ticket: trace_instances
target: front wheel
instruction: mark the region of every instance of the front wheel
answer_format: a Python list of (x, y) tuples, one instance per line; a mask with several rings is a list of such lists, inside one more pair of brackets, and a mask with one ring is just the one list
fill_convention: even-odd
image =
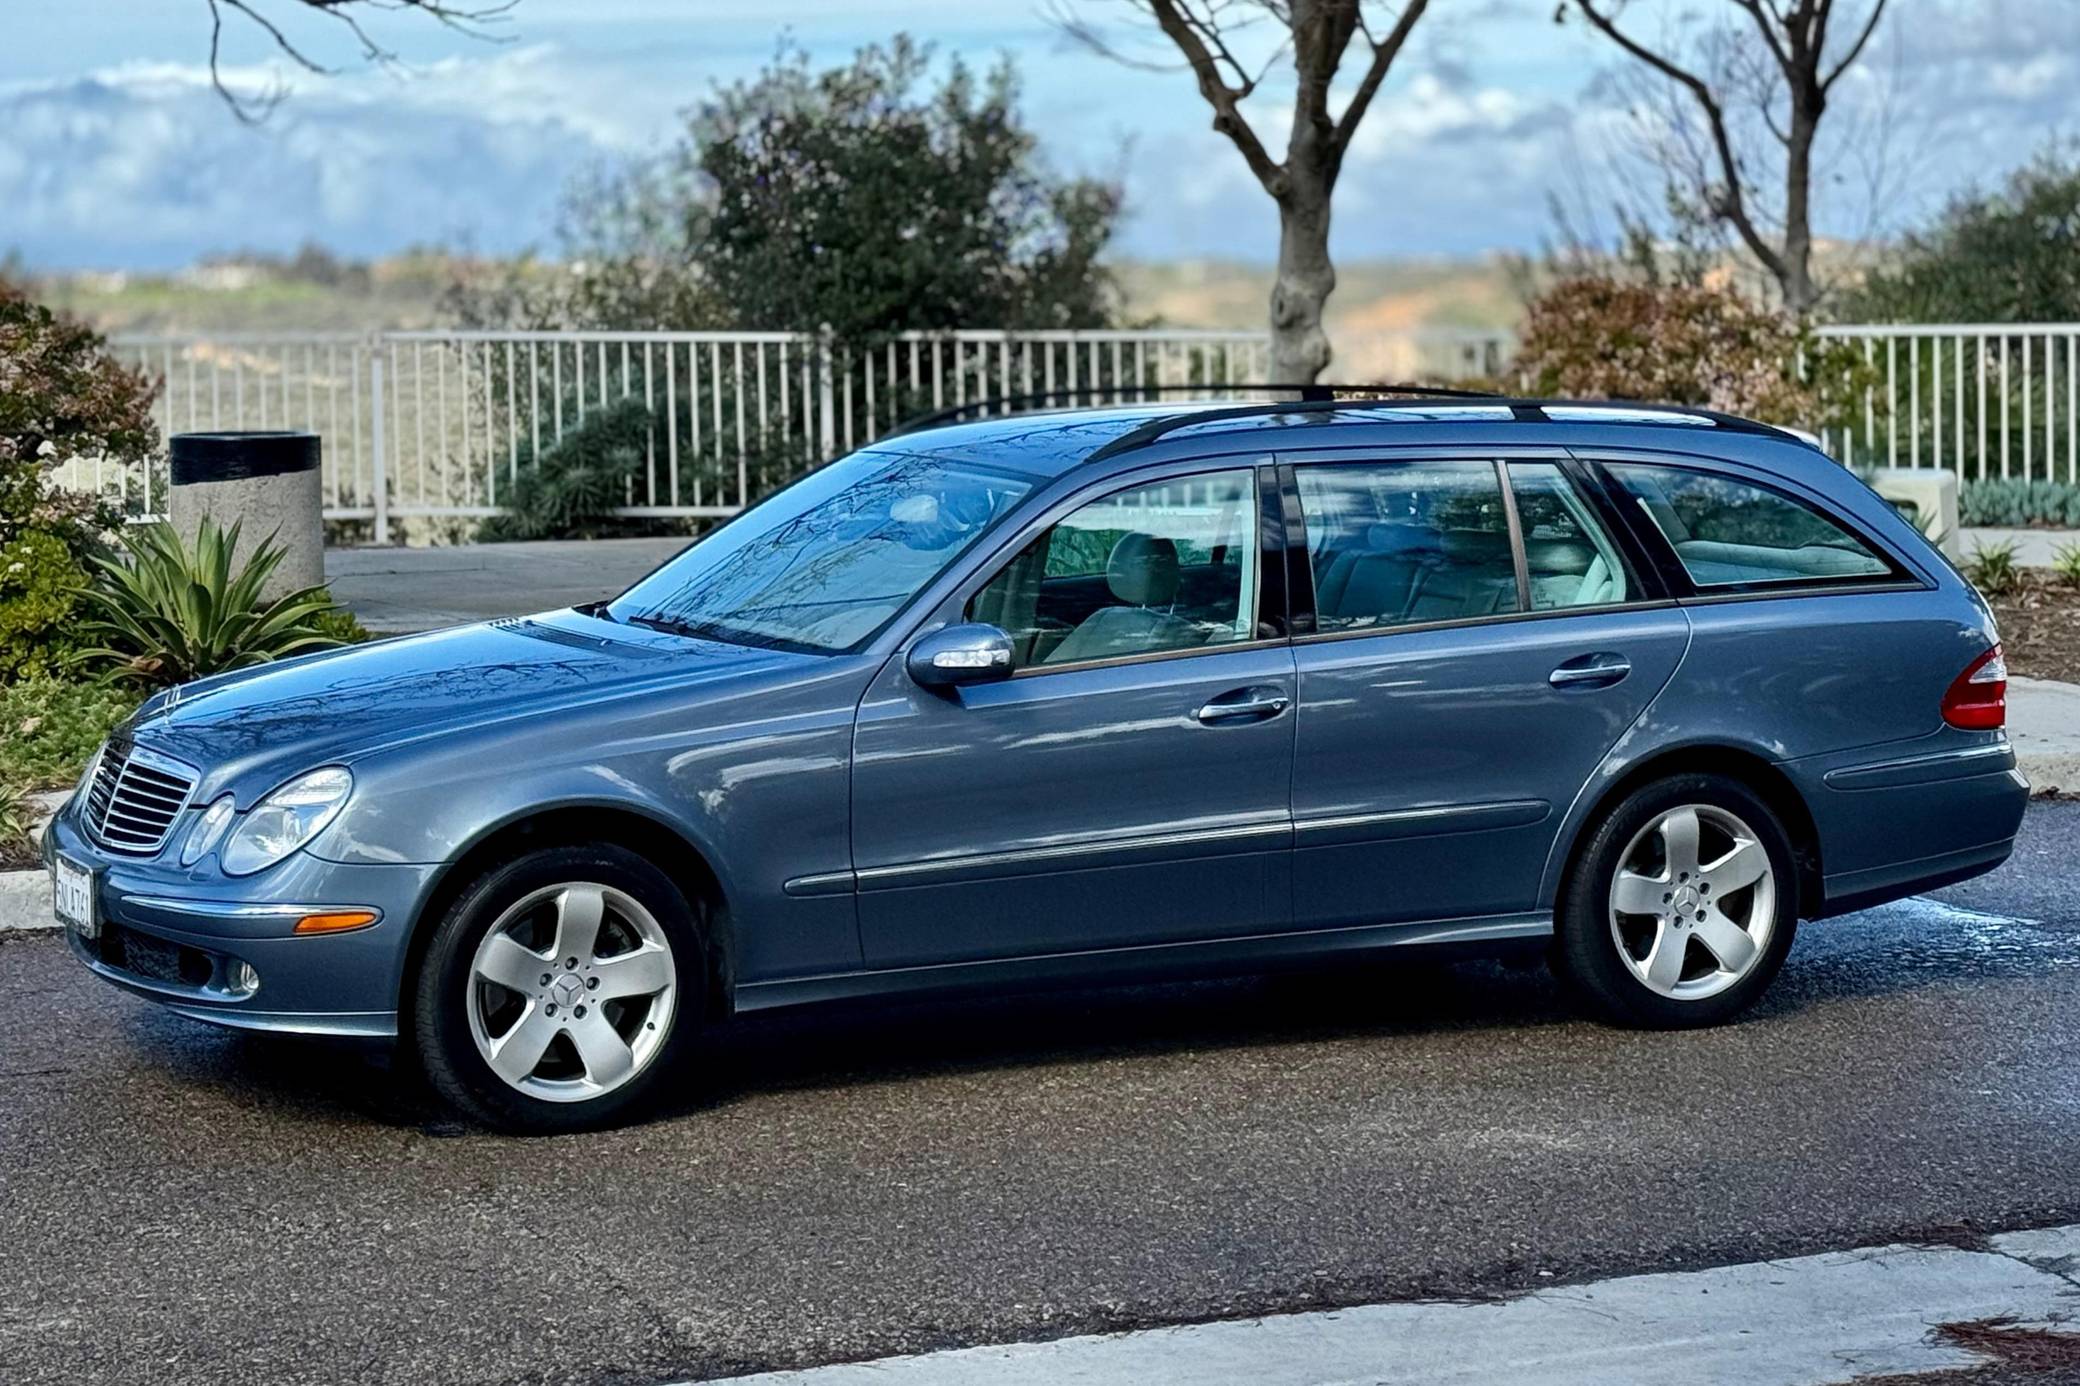
[(1752, 1004), (1777, 973), (1794, 940), (1797, 912), (1797, 881), (1790, 839), (1770, 806), (1748, 786), (1729, 777), (1698, 774), (1671, 777), (1639, 788), (1602, 819), (1583, 842), (1556, 923), (1559, 971), (1605, 1019), (1651, 1028), (1680, 1028), (1721, 1023)]
[(704, 970), (696, 910), (667, 875), (631, 852), (603, 844), (537, 850), (485, 873), (468, 886), (436, 927), (420, 970), (414, 1019), (415, 1038), (430, 1081), (443, 1096), (483, 1124), (520, 1133), (584, 1130), (626, 1118), (665, 1082), (698, 1028)]

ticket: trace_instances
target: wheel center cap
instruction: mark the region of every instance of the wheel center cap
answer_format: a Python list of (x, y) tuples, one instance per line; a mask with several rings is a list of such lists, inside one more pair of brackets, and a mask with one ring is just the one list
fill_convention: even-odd
[(1685, 885), (1677, 889), (1674, 893), (1673, 905), (1676, 912), (1685, 915), (1695, 914), (1700, 909), (1700, 897), (1695, 888)]
[(551, 998), (559, 1005), (569, 1007), (577, 1003), (583, 996), (585, 989), (583, 982), (574, 974), (565, 973), (554, 980), (550, 988)]

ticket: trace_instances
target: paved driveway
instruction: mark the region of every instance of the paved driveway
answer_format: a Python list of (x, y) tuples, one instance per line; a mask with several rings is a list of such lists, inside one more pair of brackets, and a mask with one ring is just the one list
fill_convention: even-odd
[(1483, 1295), (1619, 1271), (1679, 1268), (1842, 1246), (2080, 1219), (2080, 806), (2033, 806), (2018, 861), (1987, 881), (1807, 929), (1764, 1011), (1732, 1029), (1675, 1035), (1621, 1033), (1573, 1020), (1543, 974), (1464, 964), (841, 1011), (745, 1022), (717, 1045), (710, 1089), (664, 1120), (607, 1135), (520, 1142), (456, 1131), (400, 1075), (333, 1047), (218, 1034), (93, 984), (51, 936), (0, 943), (6, 1005), (0, 1028), (0, 1358), (9, 1382), (149, 1381), (635, 1382), (945, 1345), (1394, 1297)]

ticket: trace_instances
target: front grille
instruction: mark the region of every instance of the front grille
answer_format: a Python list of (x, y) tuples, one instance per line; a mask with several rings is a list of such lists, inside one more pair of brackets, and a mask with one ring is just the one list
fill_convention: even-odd
[(93, 839), (112, 852), (151, 856), (161, 848), (194, 786), (195, 774), (188, 766), (134, 747), (109, 745), (86, 797), (85, 818)]

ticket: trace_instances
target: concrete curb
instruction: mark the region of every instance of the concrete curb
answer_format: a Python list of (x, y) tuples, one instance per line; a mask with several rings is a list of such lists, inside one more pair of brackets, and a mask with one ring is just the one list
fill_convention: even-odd
[(0, 936), (12, 933), (31, 933), (52, 930), (58, 927), (52, 912), (49, 877), (42, 869), (0, 871)]
[(1569, 1285), (1497, 1303), (1410, 1302), (941, 1352), (737, 1378), (738, 1386), (1138, 1386), (1151, 1382), (1251, 1382), (1258, 1386), (1321, 1386), (1362, 1381), (1376, 1386), (1523, 1383), (1527, 1386), (1703, 1386), (1735, 1380), (1761, 1386), (1821, 1386), (1866, 1376), (1974, 1368), (1986, 1360), (1937, 1336), (1938, 1325), (2002, 1319), (2068, 1331), (2076, 1285), (2070, 1274), (2080, 1226), (1998, 1236), (1984, 1249), (1895, 1245), (1691, 1272), (1644, 1275)]

